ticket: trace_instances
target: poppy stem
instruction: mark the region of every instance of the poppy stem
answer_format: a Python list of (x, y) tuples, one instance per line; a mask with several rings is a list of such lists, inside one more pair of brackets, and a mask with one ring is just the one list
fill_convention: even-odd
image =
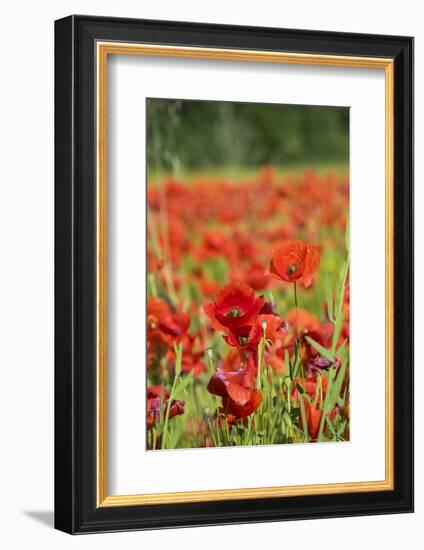
[(205, 408), (204, 414), (204, 418), (207, 426), (211, 435), (214, 446), (214, 447), (218, 447), (221, 445), (218, 445), (213, 426), (209, 413), (209, 409)]
[(321, 404), (323, 399), (322, 385), (322, 381), (321, 374), (318, 374), (317, 377), (317, 381), (315, 393), (314, 403), (315, 407), (318, 401), (319, 400)]
[(194, 384), (193, 382), (191, 385), (190, 383), (190, 390), (191, 391), (187, 392), (191, 399), (192, 427), (193, 437), (193, 441), (195, 442), (195, 446), (198, 439), (196, 430), (196, 426), (198, 414), (198, 409), (197, 396), (195, 395)]
[[(180, 377), (182, 360), (182, 344), (178, 344), (178, 347), (174, 342), (174, 348), (176, 356), (175, 367), (175, 373), (166, 408), (162, 434), (162, 443), (161, 448), (165, 450), (168, 442), (169, 431), (168, 428), (170, 413), (172, 402), (174, 398), (175, 390), (177, 385), (177, 381)], [(161, 403), (161, 411), (163, 407)], [(162, 398), (162, 392), (161, 395)]]
[(258, 366), (257, 371), (257, 383), (256, 385), (259, 390), (262, 386), (261, 381), (261, 371), (262, 367), (265, 368), (265, 362), (264, 362), (266, 342), (266, 332), (267, 324), (265, 320), (261, 324), (262, 332), (262, 336), (259, 343), (258, 348), (258, 358), (257, 362)]
[(296, 314), (296, 335), (295, 339), (300, 361), (302, 376), (303, 380), (305, 378), (304, 374), (304, 370), (301, 350), (300, 339), (300, 328), (299, 313), (297, 293), (297, 281), (294, 281), (294, 298)]
[(212, 348), (208, 348), (206, 351), (206, 354), (208, 358), (211, 371), (214, 372), (215, 368), (215, 366), (213, 360), (213, 356), (214, 356)]
[(299, 337), (299, 326), (300, 328), (299, 321), (298, 301), (297, 296), (297, 283), (298, 282), (294, 281), (294, 298), (296, 313), (296, 321), (297, 327), (296, 329), (297, 337)]
[(252, 425), (252, 416), (251, 414), (248, 418), (248, 429), (245, 437), (243, 443), (245, 445), (249, 444)]

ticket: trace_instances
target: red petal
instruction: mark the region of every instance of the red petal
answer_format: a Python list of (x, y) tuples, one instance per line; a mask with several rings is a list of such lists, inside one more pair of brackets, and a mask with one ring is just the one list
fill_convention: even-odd
[(299, 280), (299, 282), (301, 282), (305, 288), (307, 288), (312, 284), (312, 280), (313, 280), (312, 276), (308, 274), (304, 274)]
[(163, 396), (162, 399), (165, 401), (169, 396), (169, 391), (163, 386), (159, 384), (155, 386), (151, 386), (147, 388), (147, 398), (150, 399), (158, 397)]
[(313, 246), (308, 245), (307, 248), (306, 258), (305, 265), (304, 273), (311, 275), (316, 272), (319, 266), (320, 262), (320, 256), (318, 250)]
[(223, 332), (227, 331), (227, 330), (226, 326), (219, 322), (219, 321), (216, 317), (216, 307), (214, 303), (210, 302), (206, 302), (204, 303), (203, 304), (203, 309), (206, 315), (209, 317), (212, 327), (216, 330)]
[(239, 405), (231, 399), (223, 399), (223, 406), (225, 411), (229, 414), (234, 416), (238, 419), (246, 418), (256, 411), (260, 405), (262, 401), (262, 396), (261, 391), (255, 388), (251, 390), (250, 400), (244, 405)]
[(241, 405), (245, 405), (249, 400), (251, 396), (251, 390), (250, 390), (232, 382), (227, 383), (227, 391), (229, 396), (236, 404)]
[(277, 331), (283, 327), (284, 323), (284, 319), (276, 315), (270, 314), (262, 314), (258, 316), (257, 321), (258, 325), (261, 327), (261, 331), (263, 331), (262, 327), (262, 323), (265, 322), (266, 326), (265, 334), (267, 339), (274, 341), (277, 336)]
[(227, 390), (225, 380), (225, 373), (224, 373), (218, 369), (212, 377), (208, 383), (207, 390), (214, 395), (217, 395), (223, 397), (227, 396)]
[[(302, 241), (289, 241), (279, 246), (274, 253), (270, 265), (270, 272), (277, 277), (289, 282), (299, 279), (302, 275), (304, 271), (307, 251), (307, 245)], [(288, 270), (293, 265), (295, 266), (295, 270), (292, 274)]]
[(215, 304), (219, 310), (226, 310), (231, 307), (236, 306), (240, 307), (244, 309), (252, 303), (254, 299), (254, 292), (252, 288), (243, 283), (231, 283), (222, 288), (218, 293), (215, 300)]
[(307, 289), (311, 284), (313, 279), (312, 276), (318, 268), (320, 263), (320, 256), (318, 250), (313, 246), (307, 245), (307, 249), (305, 265), (304, 271), (302, 276), (299, 280)]
[(316, 439), (318, 434), (321, 419), (323, 410), (318, 408), (316, 405), (308, 403), (305, 399), (305, 411), (307, 420), (308, 428), (309, 433), (312, 439)]

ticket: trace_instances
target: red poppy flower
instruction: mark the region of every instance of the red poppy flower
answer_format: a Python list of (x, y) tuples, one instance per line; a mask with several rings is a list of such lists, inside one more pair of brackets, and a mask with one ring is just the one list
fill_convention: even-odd
[(265, 326), (265, 336), (267, 340), (275, 341), (279, 333), (283, 334), (287, 333), (284, 320), (279, 316), (271, 314), (258, 315), (254, 326), (244, 326), (232, 328), (229, 334), (223, 337), (227, 343), (232, 346), (244, 349), (250, 349), (256, 351), (259, 343), (263, 335)]
[(266, 339), (270, 341), (275, 342), (280, 335), (287, 334), (287, 324), (285, 320), (281, 317), (277, 315), (273, 314), (260, 314), (257, 318), (257, 323), (262, 329), (265, 325), (265, 335)]
[(231, 346), (236, 347), (240, 349), (250, 350), (256, 353), (259, 342), (262, 336), (262, 328), (256, 323), (252, 326), (246, 326), (234, 327), (228, 334), (224, 336), (225, 341)]
[(211, 320), (213, 326), (218, 330), (234, 329), (234, 328), (253, 324), (257, 315), (262, 307), (264, 303), (263, 297), (255, 297), (253, 289), (242, 283), (234, 283), (227, 285), (218, 292), (214, 303), (208, 302), (203, 304), (203, 308), (205, 312)]
[(230, 399), (226, 398), (222, 399), (223, 408), (227, 415), (231, 415), (237, 419), (237, 420), (245, 418), (249, 416), (255, 412), (259, 407), (262, 401), (262, 395), (259, 389), (255, 388), (251, 390), (249, 399), (244, 405), (240, 405), (236, 402)]
[(168, 303), (156, 297), (149, 297), (147, 305), (147, 364), (148, 368), (158, 364), (161, 358), (166, 355), (168, 349), (172, 347), (173, 342), (178, 342), (182, 340), (187, 333), (190, 322), (190, 317), (184, 312), (179, 311), (174, 313)]
[[(239, 351), (236, 347), (232, 347), (224, 358), (221, 369), (227, 372), (235, 371), (239, 369), (241, 365), (241, 359)], [(256, 368), (255, 357), (251, 354), (247, 354), (247, 357), (243, 357), (243, 360), (245, 368), (254, 372), (256, 372)]]
[(241, 261), (253, 260), (257, 257), (260, 252), (260, 248), (259, 248), (257, 243), (251, 239), (249, 234), (245, 234), (237, 230), (233, 234), (231, 238), (231, 242), (235, 245), (238, 255), (238, 259)]
[(306, 310), (302, 308), (294, 309), (289, 310), (287, 314), (287, 320), (292, 327), (294, 333), (297, 338), (301, 338), (304, 334), (315, 333), (320, 332), (321, 324), (319, 318)]
[(310, 360), (305, 366), (305, 373), (308, 375), (319, 374), (328, 369), (333, 365), (335, 369), (339, 369), (341, 365), (341, 360), (337, 357), (333, 363), (327, 359), (318, 355)]
[[(316, 376), (309, 376), (305, 379), (296, 379), (292, 394), (293, 399), (297, 400), (299, 397), (299, 393), (297, 385), (301, 386), (313, 401), (310, 403), (305, 397), (303, 400), (306, 420), (309, 434), (312, 440), (315, 440), (317, 437), (322, 414), (322, 403), (315, 402), (318, 380)], [(324, 400), (327, 388), (327, 380), (325, 377), (321, 379), (321, 392)], [(300, 421), (300, 415), (299, 417), (299, 423)]]
[(211, 379), (208, 385), (208, 390), (213, 394), (222, 397), (223, 412), (228, 415), (233, 416), (235, 420), (246, 418), (255, 412), (260, 405), (262, 400), (262, 395), (259, 389), (255, 388), (255, 379), (256, 375), (255, 371), (242, 369), (231, 372), (226, 372), (218, 368), (214, 375)]
[(296, 240), (294, 241), (288, 241), (277, 248), (274, 253), (270, 263), (270, 273), (277, 278), (289, 282), (293, 282), (298, 280), (306, 287), (310, 286), (313, 275), (319, 267), (320, 259), (318, 250), (314, 247), (305, 243), (304, 241)]
[(152, 411), (152, 406), (155, 401), (159, 399), (159, 406), (160, 402), (161, 396), (164, 403), (169, 397), (169, 391), (162, 385), (159, 384), (154, 386), (148, 387), (147, 392), (147, 424), (151, 426), (154, 422), (154, 414)]
[(262, 314), (270, 314), (275, 315), (274, 306), (271, 302), (264, 302), (264, 303), (259, 313)]
[[(160, 406), (162, 400), (163, 414), (165, 414), (168, 406), (169, 391), (161, 385), (148, 387), (147, 394), (147, 425), (149, 426), (153, 425), (155, 421), (159, 420), (160, 416)], [(169, 414), (169, 418), (172, 418), (178, 415), (184, 414), (185, 402), (181, 400), (173, 400), (170, 406)]]
[(304, 404), (306, 420), (309, 434), (312, 440), (316, 440), (318, 433), (322, 415), (323, 411), (318, 405), (314, 403), (310, 403), (306, 400), (304, 400)]
[[(292, 394), (294, 399), (297, 400), (299, 393), (297, 387), (298, 383), (310, 397), (312, 399), (312, 403), (305, 398), (303, 400), (305, 413), (308, 429), (308, 431), (312, 441), (317, 438), (322, 415), (323, 411), (322, 407), (324, 402), (328, 384), (326, 376), (321, 378), (321, 388), (322, 400), (320, 399), (316, 400), (316, 393), (318, 380), (316, 376), (309, 375), (305, 380), (300, 379), (296, 379), (296, 383)], [(340, 410), (337, 404), (336, 406), (328, 415), (331, 420)]]
[(204, 234), (202, 242), (194, 253), (199, 262), (209, 258), (224, 257), (231, 263), (237, 259), (237, 249), (235, 243), (227, 236), (223, 232), (213, 231)]
[(221, 397), (230, 399), (240, 406), (244, 406), (250, 400), (252, 391), (255, 386), (255, 371), (242, 369), (230, 372), (217, 369), (208, 384), (207, 388), (210, 393)]
[(293, 349), (294, 339), (297, 338), (300, 343), (303, 361), (307, 362), (313, 359), (319, 355), (318, 351), (306, 340), (305, 336), (309, 336), (321, 345), (326, 348), (330, 347), (331, 338), (334, 327), (333, 323), (327, 322), (321, 324), (320, 320), (316, 316), (299, 307), (297, 314), (295, 309), (290, 310), (287, 314), (287, 319), (293, 330), (293, 334), (287, 343), (287, 347), (291, 350)]
[(256, 290), (262, 290), (266, 288), (270, 280), (269, 276), (265, 273), (265, 269), (259, 264), (253, 263), (250, 267), (244, 274), (244, 279), (250, 286)]
[(148, 402), (158, 397), (161, 397), (161, 394), (164, 400), (168, 399), (169, 395), (169, 391), (163, 386), (159, 384), (157, 385), (148, 387), (147, 392), (147, 396)]
[(180, 338), (187, 332), (190, 324), (190, 318), (187, 313), (180, 311), (174, 313), (166, 302), (156, 297), (149, 297), (147, 307), (147, 323), (149, 340), (158, 336), (154, 333), (160, 333), (161, 338), (168, 343)]

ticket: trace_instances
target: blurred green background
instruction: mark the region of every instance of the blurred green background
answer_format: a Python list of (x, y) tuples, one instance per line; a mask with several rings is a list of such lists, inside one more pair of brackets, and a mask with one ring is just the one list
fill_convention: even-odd
[(214, 169), (228, 167), (242, 166), (247, 169), (269, 164), (276, 166), (347, 165), (349, 158), (349, 107), (330, 107), (186, 100), (176, 100), (149, 98), (147, 102), (147, 150), (149, 171), (191, 171), (208, 168)]

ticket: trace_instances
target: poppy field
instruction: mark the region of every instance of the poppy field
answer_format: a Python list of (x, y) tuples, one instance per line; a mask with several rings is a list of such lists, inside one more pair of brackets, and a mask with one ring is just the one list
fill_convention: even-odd
[(347, 166), (310, 166), (291, 169), (276, 165), (265, 164), (257, 167), (245, 167), (237, 173), (223, 168), (216, 172), (208, 168), (185, 171), (173, 170), (149, 172), (147, 190), (147, 254), (146, 445), (148, 450), (345, 441), (349, 439), (349, 184)]

